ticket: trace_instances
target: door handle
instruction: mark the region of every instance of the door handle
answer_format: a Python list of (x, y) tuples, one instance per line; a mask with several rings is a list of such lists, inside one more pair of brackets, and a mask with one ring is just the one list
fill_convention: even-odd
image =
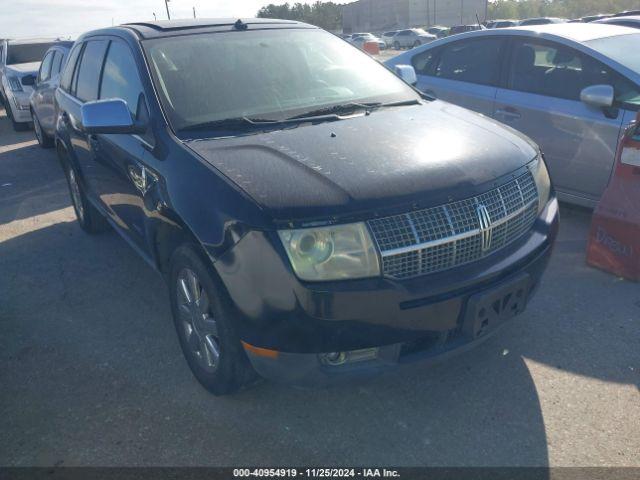
[(498, 115), (502, 117), (506, 120), (518, 120), (521, 118), (521, 114), (515, 109), (510, 107), (504, 107), (506, 108), (502, 108), (496, 109), (495, 114)]

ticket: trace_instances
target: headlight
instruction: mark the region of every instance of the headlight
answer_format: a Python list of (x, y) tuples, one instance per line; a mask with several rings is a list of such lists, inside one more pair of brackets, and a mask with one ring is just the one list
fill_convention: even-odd
[(23, 91), (23, 89), (19, 79), (16, 77), (8, 77), (9, 86), (13, 92), (19, 92)]
[(539, 200), (539, 204), (538, 213), (542, 212), (549, 200), (551, 191), (551, 183), (547, 168), (541, 153), (538, 155), (535, 160), (529, 163), (528, 167), (533, 175), (538, 190)]
[(303, 280), (313, 281), (349, 279), (378, 276), (381, 272), (377, 253), (368, 231), (364, 223), (350, 224), (316, 228), (284, 230), (278, 232), (293, 268), (298, 277)]

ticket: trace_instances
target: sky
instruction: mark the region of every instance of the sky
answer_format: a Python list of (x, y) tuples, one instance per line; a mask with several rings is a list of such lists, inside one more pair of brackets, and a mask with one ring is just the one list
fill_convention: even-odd
[[(136, 21), (154, 20), (154, 12), (159, 20), (167, 19), (164, 0), (0, 0), (0, 38), (57, 37), (69, 37), (74, 38), (86, 31), (107, 26)], [(170, 0), (169, 7), (172, 18), (193, 18), (192, 7), (196, 8), (197, 17), (254, 17), (257, 11), (263, 6), (270, 3), (283, 4), (287, 0)], [(289, 0), (307, 3), (313, 3), (313, 0)], [(333, 0), (337, 3), (348, 3), (348, 0)]]

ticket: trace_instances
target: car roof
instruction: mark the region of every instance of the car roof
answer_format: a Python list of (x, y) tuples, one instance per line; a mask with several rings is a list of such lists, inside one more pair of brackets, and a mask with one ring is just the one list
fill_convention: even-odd
[[(126, 29), (135, 32), (138, 37), (143, 39), (198, 33), (244, 29), (299, 28), (317, 29), (317, 27), (300, 22), (289, 20), (254, 18), (239, 19), (235, 18), (204, 18), (202, 19), (186, 19), (159, 21), (139, 22), (124, 24), (115, 29)], [(91, 32), (91, 34), (106, 33), (115, 30), (112, 28)]]
[(615, 24), (615, 22), (626, 22), (624, 21), (640, 22), (640, 14), (635, 16), (613, 17), (603, 18), (605, 19), (598, 20), (594, 23), (605, 24)]
[[(552, 24), (510, 27), (502, 30), (503, 34), (516, 31), (528, 32), (545, 36), (559, 37), (578, 42), (584, 42), (597, 39), (621, 35), (637, 33), (637, 30), (627, 27), (615, 25), (586, 23), (564, 23), (560, 24)], [(493, 31), (494, 34), (498, 33)]]
[(27, 39), (13, 39), (7, 41), (8, 45), (17, 45), (30, 44), (53, 43), (59, 41), (58, 39), (54, 38), (31, 38)]

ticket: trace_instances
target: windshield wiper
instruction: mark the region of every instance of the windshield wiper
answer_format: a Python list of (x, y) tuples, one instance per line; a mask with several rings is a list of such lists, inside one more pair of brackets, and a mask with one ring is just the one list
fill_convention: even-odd
[(179, 131), (234, 129), (246, 128), (259, 129), (259, 127), (269, 127), (287, 124), (300, 123), (307, 121), (327, 121), (340, 120), (340, 114), (350, 113), (359, 110), (365, 110), (367, 114), (376, 109), (380, 108), (419, 104), (421, 100), (413, 99), (403, 101), (386, 103), (378, 102), (363, 103), (353, 102), (325, 107), (310, 111), (291, 117), (283, 119), (270, 119), (254, 118), (245, 116), (222, 119), (199, 123), (182, 128)]
[(254, 127), (269, 126), (276, 125), (282, 122), (276, 120), (253, 118), (244, 116), (242, 117), (236, 117), (211, 121), (190, 125), (179, 130), (180, 131), (215, 129), (236, 128), (244, 126)]
[(292, 117), (286, 120), (296, 120), (313, 119), (324, 116), (338, 116), (341, 114), (350, 113), (359, 110), (365, 110), (366, 114), (371, 112), (380, 108), (401, 106), (418, 104), (421, 102), (417, 99), (413, 99), (402, 101), (385, 103), (381, 102), (371, 102), (367, 103), (351, 102), (343, 104), (335, 105), (314, 110)]
[(382, 105), (381, 102), (362, 103), (354, 102), (349, 102), (342, 104), (334, 105), (313, 110), (291, 117), (288, 120), (312, 118), (320, 116), (331, 115), (336, 115), (354, 112), (357, 110), (364, 110), (368, 111)]

